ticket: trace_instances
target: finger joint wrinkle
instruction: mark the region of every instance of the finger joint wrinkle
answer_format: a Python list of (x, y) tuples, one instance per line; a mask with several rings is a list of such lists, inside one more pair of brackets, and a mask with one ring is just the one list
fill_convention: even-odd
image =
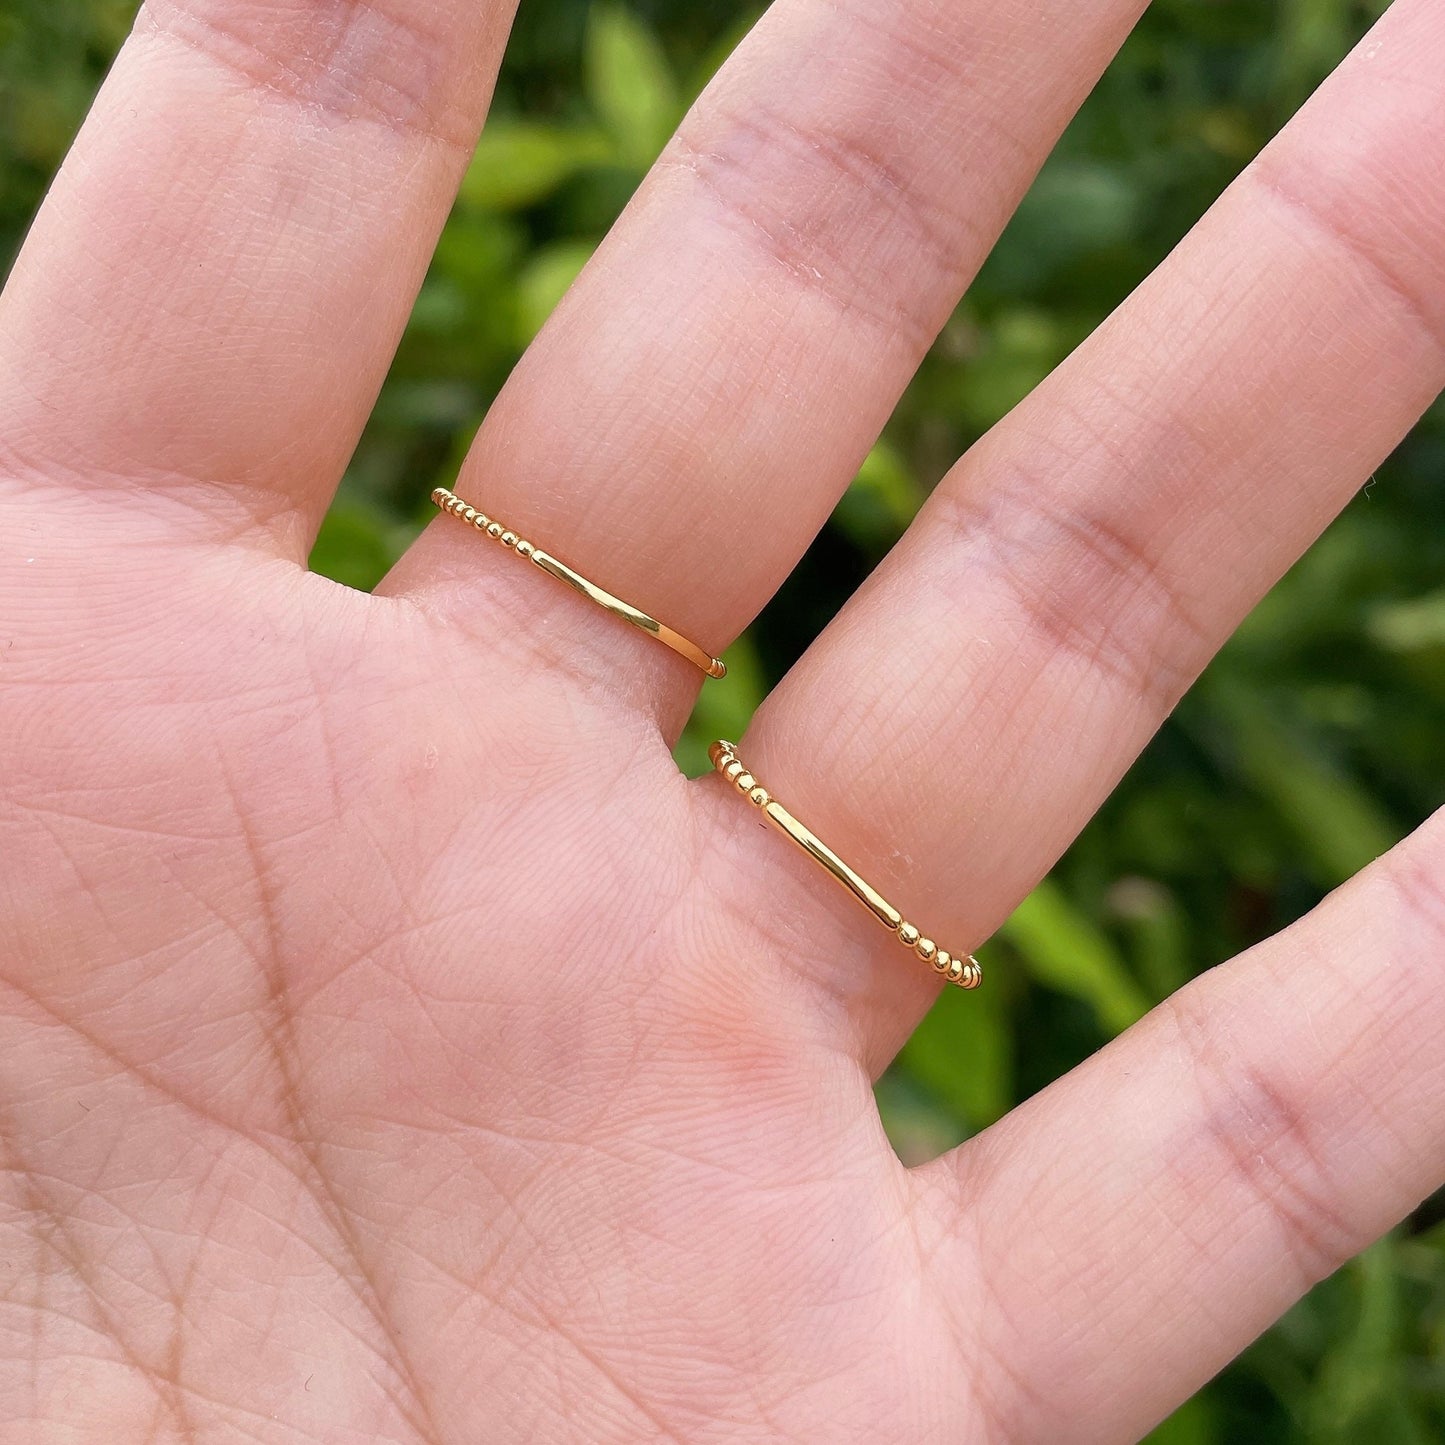
[(1313, 191), (1288, 177), (1282, 166), (1262, 161), (1245, 173), (1261, 194), (1285, 212), (1295, 225), (1338, 250), (1429, 344), (1440, 361), (1445, 364), (1445, 314), (1432, 305), (1424, 291), (1407, 278), (1385, 247), (1359, 233), (1329, 199), (1328, 190)]
[(372, 121), (406, 139), (419, 137), (467, 152), (474, 145), (481, 101), (473, 94), (483, 89), (458, 61), (468, 50), (460, 35), (449, 35), (398, 6), (394, 11), (373, 0), (324, 0), (297, 7), (278, 7), (273, 0), (255, 0), (231, 7), (204, 0), (148, 0), (137, 33), (175, 42), (201, 55), (259, 93), (297, 104), (331, 121)]
[(964, 549), (969, 562), (980, 562), (1004, 584), (1028, 627), (1050, 651), (1080, 658), (1095, 671), (1118, 683), (1160, 715), (1167, 714), (1196, 676), (1200, 664), (1212, 650), (1211, 640), (1158, 549), (1100, 511), (1085, 513), (1060, 504), (1045, 485), (1035, 486), (1023, 473), (1010, 482), (1000, 472), (981, 490), (947, 487), (938, 493), (943, 525)]
[[(967, 223), (878, 146), (845, 127), (805, 127), (780, 112), (757, 108), (709, 117), (705, 134), (700, 124), (685, 125), (662, 160), (663, 167), (690, 173), (732, 224), (799, 287), (916, 352), (932, 342), (967, 277), (961, 233)], [(901, 278), (897, 256), (917, 257), (925, 273), (922, 280)]]
[[(1349, 1212), (1327, 1156), (1316, 1137), (1312, 1109), (1304, 1084), (1282, 1077), (1266, 1062), (1252, 1060), (1248, 1044), (1233, 1049), (1224, 1036), (1218, 1010), (1204, 1000), (1198, 983), (1165, 1003), (1200, 1102), (1203, 1139), (1226, 1170), (1226, 1177), (1267, 1214), (1288, 1252), (1302, 1289), (1313, 1286), (1365, 1246), (1371, 1233)], [(1219, 1193), (1213, 1213), (1221, 1217), (1237, 1217), (1238, 1212), (1226, 1208)], [(1220, 1181), (1207, 1177), (1201, 1187), (1213, 1194)], [(1206, 1201), (1190, 1200), (1190, 1209)]]

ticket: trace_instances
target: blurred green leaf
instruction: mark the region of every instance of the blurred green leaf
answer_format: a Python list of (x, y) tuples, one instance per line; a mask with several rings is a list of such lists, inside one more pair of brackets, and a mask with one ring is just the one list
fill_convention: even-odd
[(990, 289), (1021, 290), (1037, 287), (1053, 272), (1092, 252), (1118, 245), (1136, 233), (1142, 200), (1136, 180), (1125, 166), (1057, 155), (1044, 166), (1033, 186), (1028, 191), (985, 266), (980, 280)]
[(908, 1073), (899, 1067), (886, 1072), (876, 1085), (875, 1094), (883, 1127), (899, 1159), (909, 1168), (936, 1158), (961, 1142), (967, 1134), (961, 1127), (955, 1110), (945, 1105), (927, 1090), (916, 1084)]
[(1358, 12), (1354, 0), (1280, 0), (1279, 43), (1276, 49), (1280, 93), (1290, 104), (1301, 105), (1334, 67), (1349, 46), (1358, 24)]
[(1220, 1432), (1216, 1413), (1207, 1397), (1197, 1396), (1187, 1402), (1146, 1437), (1142, 1445), (1227, 1445)]
[(991, 427), (1027, 396), (1069, 352), (1074, 339), (1072, 333), (1057, 317), (1031, 307), (1015, 307), (996, 316), (982, 351), (971, 360), (964, 399), (970, 421), (981, 431)]
[(1134, 975), (1140, 978), (1156, 1002), (1181, 988), (1189, 977), (1189, 926), (1187, 917), (1170, 890), (1158, 883), (1142, 877), (1126, 877), (1117, 881), (1109, 891), (1110, 907), (1129, 943)]
[(312, 549), (309, 564), (311, 570), (353, 588), (370, 592), (395, 562), (398, 552), (389, 538), (386, 526), (375, 512), (357, 503), (338, 502), (326, 515)]
[(1264, 704), (1258, 694), (1214, 678), (1206, 693), (1213, 713), (1227, 724), (1228, 751), (1246, 780), (1274, 806), (1322, 888), (1335, 887), (1388, 850), (1399, 840), (1400, 831), (1374, 797), (1335, 765), (1304, 729), (1294, 726)]
[(1146, 1012), (1150, 1003), (1129, 972), (1121, 956), (1109, 939), (1067, 896), (1056, 883), (1047, 879), (1022, 903), (1000, 931), (1003, 937), (1014, 947), (1036, 980), (1084, 1001), (1094, 1009), (1103, 1027), (1111, 1034), (1122, 1031)]
[(853, 482), (840, 500), (832, 521), (859, 546), (870, 551), (885, 548), (907, 528), (924, 500), (923, 490), (899, 450), (885, 440), (880, 440), (869, 453)]
[(1219, 106), (1206, 109), (1200, 112), (1195, 121), (1197, 132), (1202, 141), (1221, 156), (1236, 163), (1248, 162), (1259, 151), (1264, 138), (1259, 133), (1248, 113), (1240, 108)]
[(992, 979), (988, 986), (969, 992), (947, 987), (905, 1046), (896, 1066), (950, 1109), (973, 1133), (999, 1118), (1011, 1107), (1014, 1096), (1012, 1036), (1006, 1025), (1006, 991)]
[(599, 119), (612, 137), (622, 162), (641, 171), (656, 158), (682, 117), (679, 89), (664, 51), (652, 31), (633, 13), (617, 4), (599, 3), (593, 5), (587, 38), (584, 72), (586, 93)]
[(499, 120), (487, 124), (459, 190), (462, 204), (497, 211), (511, 211), (531, 206), (554, 193), (564, 183), (585, 167), (606, 163), (613, 158), (614, 149), (607, 136), (600, 131), (513, 120)]
[(1445, 647), (1445, 589), (1413, 600), (1374, 607), (1369, 616), (1368, 625), (1370, 634), (1381, 647), (1391, 651), (1405, 653)]
[(725, 28), (706, 49), (701, 60), (689, 71), (686, 88), (686, 97), (689, 104), (698, 97), (755, 26), (765, 11), (765, 7), (748, 0)]
[(518, 343), (524, 346), (535, 336), (592, 256), (594, 248), (589, 241), (560, 241), (537, 251), (519, 273), (517, 284), (519, 333)]
[(1396, 1243), (1387, 1236), (1346, 1268), (1357, 1289), (1356, 1313), (1352, 1328), (1328, 1348), (1309, 1398), (1307, 1422), (1309, 1437), (1321, 1445), (1354, 1445), (1364, 1440), (1373, 1445), (1426, 1445), (1439, 1437), (1429, 1432), (1410, 1402), (1402, 1352), (1401, 1284), (1396, 1264)]

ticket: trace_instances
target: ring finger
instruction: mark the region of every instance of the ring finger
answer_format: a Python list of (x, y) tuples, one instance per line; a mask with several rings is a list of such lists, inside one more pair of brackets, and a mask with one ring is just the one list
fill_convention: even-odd
[[(1388, 454), (1445, 383), (1445, 86), (1445, 16), (1427, 0), (1399, 0), (1361, 47), (1136, 295), (947, 477), (899, 547), (759, 711), (740, 751), (754, 774), (940, 942), (962, 951), (989, 934), (1073, 838), (1217, 647)], [(823, 998), (838, 1002), (875, 1068), (891, 1057), (933, 996), (933, 979), (890, 946), (812, 950), (812, 981)], [(762, 871), (797, 881), (796, 899), (817, 897), (817, 881), (772, 838), (747, 836), (728, 857), (744, 888), (766, 886)], [(736, 827), (737, 800), (718, 796), (718, 804)]]

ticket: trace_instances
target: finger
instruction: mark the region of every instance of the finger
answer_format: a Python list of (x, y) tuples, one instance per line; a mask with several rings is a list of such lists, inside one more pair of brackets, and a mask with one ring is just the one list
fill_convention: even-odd
[[(889, 559), (758, 713), (740, 751), (753, 774), (908, 916), (954, 953), (985, 939), (1062, 851), (1237, 622), (1377, 467), (1445, 382), (1445, 13), (1431, 3), (1400, 1), (1341, 71), (1211, 212), (1157, 275), (954, 470)], [(893, 1055), (935, 989), (882, 933), (878, 945), (810, 949), (813, 983), (838, 1003), (877, 1068)], [(789, 908), (821, 896), (810, 868), (772, 837), (747, 834), (727, 856), (744, 889), (767, 867), (790, 881)], [(737, 801), (718, 791), (716, 805), (736, 833)], [(850, 916), (830, 912), (830, 927), (865, 928)]]
[(1008, 1361), (987, 1387), (1000, 1438), (1017, 1441), (1134, 1439), (1200, 1386), (1309, 1288), (1407, 1214), (1445, 1178), (1445, 814), (1440, 816), (1289, 931), (1193, 983), (1093, 1059), (963, 1148), (919, 1171), (918, 1184), (941, 1228), (950, 1216), (952, 1241), (936, 1259), (935, 1279), (972, 1277), (1010, 1310), (956, 1311), (961, 1338), (976, 1340), (979, 1361)]
[[(780, 0), (709, 89), (603, 248), (525, 358), (489, 415), (456, 488), (464, 498), (715, 654), (771, 594), (826, 517), (1051, 144), (1143, 6), (1139, 0), (1108, 0), (1081, 10), (1060, 0)], [(695, 682), (687, 666), (444, 521), (433, 525), (385, 585), (461, 617), (490, 618), (499, 606), (522, 621), (525, 644), (626, 681), (639, 706), (653, 706), (660, 687), (675, 720)]]
[(510, 18), (511, 0), (288, 5), (275, 0), (149, 0), (36, 222), (0, 305), (0, 413), (6, 417), (0, 465), (31, 478), (181, 502), (231, 532), (261, 524), (287, 532), (289, 547), (302, 555), (375, 398), (481, 122)]

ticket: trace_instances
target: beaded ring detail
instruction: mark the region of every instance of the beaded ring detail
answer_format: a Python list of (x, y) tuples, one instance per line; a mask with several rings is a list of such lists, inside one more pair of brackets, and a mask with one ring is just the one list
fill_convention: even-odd
[(856, 898), (881, 923), (920, 960), (928, 964), (948, 982), (971, 991), (982, 982), (982, 966), (970, 955), (955, 957), (919, 931), (766, 790), (738, 758), (735, 744), (721, 740), (712, 743), (708, 753), (715, 769), (775, 827), (823, 867), (828, 874)]
[(440, 510), (461, 520), (569, 586), (600, 607), (654, 637), (696, 666), (709, 677), (717, 679), (726, 676), (726, 665), (680, 634), (595, 584), (567, 565), (443, 487), (438, 487), (431, 493), (431, 500)]

